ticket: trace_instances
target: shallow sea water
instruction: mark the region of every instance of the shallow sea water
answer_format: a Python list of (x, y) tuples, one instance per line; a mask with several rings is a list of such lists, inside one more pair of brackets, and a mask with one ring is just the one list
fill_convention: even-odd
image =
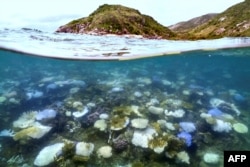
[[(5, 50), (0, 50), (0, 133), (0, 166), (33, 166), (35, 160), (39, 153), (44, 147), (57, 143), (68, 144), (56, 154), (55, 161), (48, 166), (130, 166), (134, 167), (141, 166), (167, 166), (171, 167), (184, 166), (194, 166), (207, 167), (212, 165), (203, 161), (206, 153), (213, 153), (218, 155), (219, 159), (214, 166), (223, 167), (223, 150), (250, 150), (250, 132), (240, 133), (234, 128), (234, 124), (241, 123), (250, 128), (250, 47), (243, 47), (204, 51), (200, 50), (171, 55), (124, 61), (82, 61), (55, 59), (33, 56)], [(52, 128), (42, 137), (34, 137), (33, 132), (22, 131), (36, 125), (32, 123), (26, 125), (28, 119)], [(80, 141), (94, 144), (94, 149), (89, 156), (80, 156), (75, 153), (76, 146)], [(180, 122), (188, 122), (195, 126), (195, 130), (188, 132), (192, 137), (190, 146), (185, 139), (177, 136), (186, 129), (181, 126)], [(46, 109), (56, 110), (56, 117), (39, 120), (31, 112), (36, 114)], [(98, 153), (98, 149), (107, 145), (112, 147), (112, 156), (108, 158), (101, 157)], [(131, 123), (138, 117), (148, 121), (148, 125), (140, 129)], [(146, 134), (145, 129), (153, 129), (154, 134), (147, 138), (147, 146), (138, 144), (143, 141)], [(24, 112), (29, 115), (25, 122), (17, 128), (14, 122), (20, 119)], [(102, 130), (94, 127), (97, 120), (104, 120), (107, 127)], [(219, 109), (224, 115), (211, 115), (205, 116), (210, 110), (215, 108)], [(170, 114), (181, 110), (185, 114), (179, 117)], [(135, 134), (139, 132), (145, 135), (135, 142)], [(10, 136), (3, 135), (3, 130), (9, 130), (13, 132)], [(164, 149), (157, 152), (157, 146)], [(81, 116), (76, 116), (76, 112), (82, 114)], [(188, 156), (189, 160), (184, 158)]]

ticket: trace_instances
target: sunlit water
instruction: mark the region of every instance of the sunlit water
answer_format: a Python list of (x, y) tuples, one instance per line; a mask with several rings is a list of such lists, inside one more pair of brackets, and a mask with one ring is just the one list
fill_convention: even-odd
[[(181, 166), (194, 166), (207, 167), (212, 165), (204, 161), (204, 156), (208, 153), (216, 154), (219, 158), (214, 166), (223, 166), (223, 150), (250, 150), (250, 132), (240, 131), (235, 127), (239, 122), (249, 128), (250, 106), (250, 47), (234, 48), (232, 46), (248, 45), (248, 39), (229, 39), (215, 40), (213, 45), (213, 41), (186, 42), (162, 41), (138, 39), (120, 37), (97, 37), (73, 35), (48, 34), (40, 32), (18, 31), (15, 37), (8, 29), (1, 34), (0, 42), (2, 46), (36, 54), (48, 55), (61, 54), (65, 56), (73, 57), (77, 54), (83, 57), (94, 55), (105, 57), (102, 53), (116, 53), (126, 50), (127, 53), (121, 56), (134, 56), (132, 54), (162, 52), (230, 46), (230, 49), (186, 52), (180, 54), (124, 61), (94, 61), (53, 59), (28, 55), (4, 50), (0, 50), (0, 133), (0, 166), (33, 166), (39, 153), (43, 148), (58, 143), (66, 144), (56, 155), (50, 166), (162, 166), (176, 167)], [(78, 155), (75, 150), (79, 142), (86, 142), (95, 145), (89, 156)], [(135, 142), (135, 135), (146, 133), (149, 129), (155, 133), (147, 138), (146, 146), (138, 144), (144, 140), (142, 135), (141, 140)], [(56, 110), (56, 116), (41, 120), (37, 115), (46, 109)], [(31, 129), (37, 127), (37, 123), (52, 128), (41, 137)], [(112, 155), (108, 158), (103, 158), (98, 151), (102, 146), (112, 146)], [(149, 121), (145, 127), (138, 127), (131, 122), (138, 118)], [(29, 115), (23, 123), (17, 125), (16, 121), (24, 114)], [(191, 140), (179, 137), (182, 132), (190, 134)], [(104, 124), (99, 128), (95, 125), (97, 120), (103, 120)], [(188, 130), (180, 125), (187, 122), (194, 126), (190, 126)], [(219, 109), (221, 113), (213, 114), (210, 109)], [(112, 55), (116, 59), (118, 55)], [(184, 159), (185, 155), (190, 159)], [(10, 132), (6, 134), (3, 130)], [(72, 148), (68, 143), (72, 143)]]

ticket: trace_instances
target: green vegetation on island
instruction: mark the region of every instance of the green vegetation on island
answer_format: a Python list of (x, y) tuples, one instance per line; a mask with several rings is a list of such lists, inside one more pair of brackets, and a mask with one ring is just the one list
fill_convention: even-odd
[(186, 32), (192, 30), (192, 29), (197, 27), (207, 22), (213, 18), (218, 14), (215, 13), (209, 13), (211, 14), (207, 14), (197, 17), (193, 18), (187, 21), (183, 21), (173, 25), (169, 26), (168, 28), (173, 31), (178, 33), (182, 32)]
[(226, 10), (207, 22), (189, 31), (188, 30), (188, 35), (193, 37), (195, 39), (209, 39), (225, 37), (243, 37), (250, 36), (250, 0), (245, 0), (247, 1), (242, 2), (231, 7)]
[(182, 39), (187, 40), (206, 39), (210, 39), (226, 37), (243, 37), (250, 36), (250, 0), (246, 0), (231, 7), (219, 14), (209, 14), (194, 18), (185, 22), (181, 22), (171, 26), (167, 27), (160, 24), (151, 17), (140, 13), (138, 10), (118, 5), (110, 5), (106, 4), (102, 5), (87, 17), (82, 18), (69, 22), (69, 23), (58, 28), (56, 32), (88, 34), (102, 35), (106, 34), (127, 35), (139, 35), (146, 38), (157, 39)]
[(129, 34), (140, 35), (147, 38), (155, 38), (157, 39), (162, 38), (167, 39), (171, 38), (176, 35), (166, 27), (160, 24), (151, 17), (146, 15), (142, 14), (137, 10), (119, 5), (111, 5), (105, 4), (100, 6), (100, 7), (87, 17), (74, 20), (65, 25), (60, 27), (56, 32), (75, 33), (86, 34), (84, 33), (91, 34), (96, 34), (100, 35), (105, 34), (115, 34), (120, 35)]

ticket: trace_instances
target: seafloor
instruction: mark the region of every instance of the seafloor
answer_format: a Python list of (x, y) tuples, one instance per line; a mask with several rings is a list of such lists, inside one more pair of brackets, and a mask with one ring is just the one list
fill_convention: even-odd
[[(223, 50), (190, 52), (177, 55), (126, 61), (75, 61), (33, 57), (3, 50), (0, 51), (0, 148), (0, 166), (20, 166), (25, 167), (43, 164), (38, 157), (39, 152), (44, 148), (59, 143), (63, 145), (52, 159), (48, 166), (72, 166), (83, 167), (104, 166), (161, 167), (193, 166), (206, 167), (210, 166), (223, 167), (223, 150), (250, 150), (250, 134), (247, 130), (250, 124), (250, 48), (235, 48)], [(206, 159), (209, 154), (213, 158)], [(100, 148), (104, 148), (102, 153)]]

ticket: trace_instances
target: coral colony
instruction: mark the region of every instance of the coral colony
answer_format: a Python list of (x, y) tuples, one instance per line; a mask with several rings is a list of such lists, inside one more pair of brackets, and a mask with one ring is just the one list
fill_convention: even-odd
[(191, 146), (192, 142), (192, 135), (187, 132), (182, 132), (178, 134), (177, 133), (177, 137), (184, 140), (186, 145), (189, 147)]

